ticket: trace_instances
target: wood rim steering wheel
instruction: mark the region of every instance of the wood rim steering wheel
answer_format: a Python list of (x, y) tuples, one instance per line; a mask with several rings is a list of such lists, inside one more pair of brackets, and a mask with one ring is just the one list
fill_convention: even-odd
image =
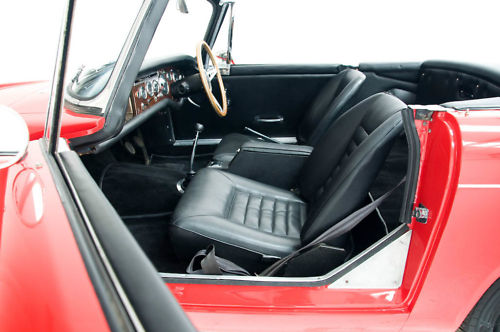
[[(204, 40), (198, 43), (196, 50), (196, 56), (197, 64), (200, 75), (201, 81), (206, 94), (212, 106), (217, 114), (222, 117), (226, 116), (227, 112), (227, 100), (226, 93), (223, 82), (222, 77), (214, 56), (209, 46)], [(222, 105), (218, 102), (214, 95), (212, 91), (211, 81), (216, 75), (222, 99)], [(213, 66), (211, 70), (206, 70), (203, 64), (202, 52), (203, 48), (206, 51), (211, 61)]]

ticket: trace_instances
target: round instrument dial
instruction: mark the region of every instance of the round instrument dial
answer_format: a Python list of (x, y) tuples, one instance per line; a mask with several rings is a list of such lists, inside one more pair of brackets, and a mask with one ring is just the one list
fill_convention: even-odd
[(159, 83), (157, 80), (153, 80), (152, 85), (153, 92), (154, 94), (158, 94), (160, 90)]
[(159, 83), (159, 88), (161, 92), (165, 95), (167, 95), (169, 92), (169, 88), (167, 80), (166, 81), (165, 75), (161, 74), (159, 77), (158, 81)]
[(153, 88), (152, 83), (153, 82), (150, 81), (146, 82), (146, 91), (149, 96), (153, 96)]
[(141, 86), (137, 91), (136, 96), (138, 98), (146, 99), (147, 97), (147, 93), (145, 88), (143, 87), (145, 86)]

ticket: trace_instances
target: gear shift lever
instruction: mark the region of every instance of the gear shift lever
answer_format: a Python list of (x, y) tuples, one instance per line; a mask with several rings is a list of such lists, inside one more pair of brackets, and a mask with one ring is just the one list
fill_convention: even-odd
[(190, 160), (190, 168), (188, 173), (187, 173), (185, 178), (178, 182), (181, 182), (177, 184), (177, 188), (182, 194), (192, 178), (196, 173), (194, 170), (194, 160), (199, 136), (204, 129), (203, 125), (199, 123), (195, 123), (195, 130), (196, 132), (195, 137), (193, 143), (193, 147)]
[(196, 123), (195, 126), (195, 130), (196, 132), (193, 144), (193, 147), (190, 160), (190, 169), (188, 174), (192, 175), (191, 176), (192, 178), (196, 172), (194, 171), (194, 167), (193, 167), (196, 149), (197, 144), (200, 133), (204, 130), (204, 126), (202, 124), (198, 123)]

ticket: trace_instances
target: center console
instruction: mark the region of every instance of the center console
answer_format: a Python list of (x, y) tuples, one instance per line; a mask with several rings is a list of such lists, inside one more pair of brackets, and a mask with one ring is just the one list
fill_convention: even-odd
[(296, 184), (295, 182), (305, 161), (313, 150), (311, 146), (300, 145), (282, 144), (269, 142), (251, 141), (243, 144), (233, 159), (229, 162), (223, 162), (213, 161), (209, 167), (220, 168), (224, 169), (231, 173), (235, 174), (260, 182), (286, 189), (292, 189)]

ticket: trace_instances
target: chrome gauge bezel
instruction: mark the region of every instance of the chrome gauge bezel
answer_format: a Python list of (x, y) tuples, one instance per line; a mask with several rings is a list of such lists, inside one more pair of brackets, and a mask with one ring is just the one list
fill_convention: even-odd
[(164, 74), (160, 72), (158, 80), (159, 84), (159, 88), (161, 92), (165, 95), (167, 95), (169, 92), (169, 86), (166, 78)]
[(152, 89), (154, 94), (159, 94), (160, 90), (159, 85), (159, 83), (155, 78), (152, 82)]
[(147, 99), (147, 94), (146, 90), (144, 86), (143, 86), (139, 87), (139, 88), (137, 92), (137, 97), (143, 99)]
[(146, 88), (147, 95), (152, 97), (154, 93), (153, 90), (152, 83), (151, 81), (147, 81), (145, 84), (145, 88)]

